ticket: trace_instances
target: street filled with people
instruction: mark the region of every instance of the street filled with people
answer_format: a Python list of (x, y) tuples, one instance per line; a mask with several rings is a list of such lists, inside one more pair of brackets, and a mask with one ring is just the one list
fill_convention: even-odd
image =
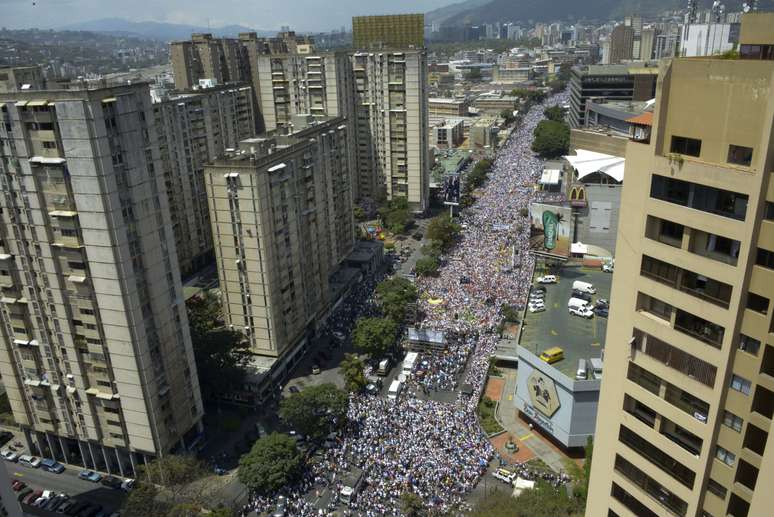
[[(524, 308), (534, 270), (534, 259), (529, 252), (530, 236), (529, 204), (535, 194), (534, 186), (542, 172), (543, 160), (530, 150), (534, 129), (543, 117), (543, 108), (568, 102), (566, 92), (552, 96), (523, 115), (521, 121), (497, 153), (485, 185), (475, 193), (476, 202), (458, 216), (462, 229), (457, 244), (442, 258), (438, 275), (418, 279), (420, 327), (444, 332), (448, 343), (446, 351), (423, 355), (422, 374), (410, 377), (402, 395), (395, 400), (359, 394), (351, 395), (348, 418), (335, 446), (325, 452), (320, 460), (311, 464), (302, 482), (281, 492), (288, 516), (332, 515), (335, 509), (359, 516), (401, 515), (401, 495), (411, 491), (428, 505), (446, 516), (469, 509), (464, 497), (477, 485), (496, 453), (477, 421), (476, 409), (498, 339), (496, 330), (505, 306)], [(329, 321), (330, 331), (348, 334), (358, 317), (378, 314), (378, 305), (372, 290), (380, 278), (370, 278), (357, 287)], [(355, 467), (365, 473), (363, 487), (348, 507), (336, 506), (335, 497), (321, 505), (319, 494), (326, 489), (338, 495), (342, 478)], [(244, 517), (276, 509), (276, 497), (253, 497), (241, 512)], [(472, 394), (461, 389), (450, 404), (418, 397), (420, 393), (458, 390), (463, 384), (471, 386)]]

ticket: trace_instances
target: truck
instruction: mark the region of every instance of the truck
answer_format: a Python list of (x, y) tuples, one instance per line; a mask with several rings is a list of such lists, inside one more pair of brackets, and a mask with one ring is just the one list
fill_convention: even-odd
[(345, 474), (342, 479), (342, 486), (339, 492), (339, 500), (344, 504), (348, 506), (354, 501), (364, 482), (364, 475), (362, 470), (354, 466), (350, 471)]
[(410, 352), (406, 354), (404, 359), (402, 369), (402, 373), (408, 376), (410, 376), (419, 360), (419, 352)]
[(587, 308), (589, 305), (587, 301), (582, 299), (573, 297), (568, 300), (568, 306), (567, 304), (568, 309), (578, 309)]
[(377, 375), (382, 376), (387, 376), (389, 372), (391, 364), (390, 359), (386, 358), (379, 362), (377, 371)]
[(591, 283), (575, 280), (572, 286), (573, 290), (576, 290), (590, 294), (596, 294), (596, 290)]
[(403, 384), (400, 380), (396, 379), (391, 382), (388, 392), (388, 399), (392, 400), (396, 400), (400, 394), (402, 390)]

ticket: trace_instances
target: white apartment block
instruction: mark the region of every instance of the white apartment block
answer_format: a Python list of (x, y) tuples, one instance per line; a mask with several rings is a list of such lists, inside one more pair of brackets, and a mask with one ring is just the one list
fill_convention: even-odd
[(25, 433), (29, 448), (38, 455), (130, 477), (136, 466), (178, 447), (190, 446), (199, 434), (203, 412), (185, 309), (169, 209), (162, 174), (148, 85), (139, 84), (89, 90), (46, 90), (0, 93), (0, 371), (15, 418)]

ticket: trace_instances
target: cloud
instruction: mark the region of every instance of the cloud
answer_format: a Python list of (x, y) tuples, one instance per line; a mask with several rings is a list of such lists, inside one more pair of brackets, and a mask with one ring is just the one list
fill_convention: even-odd
[(97, 19), (119, 17), (134, 21), (155, 21), (204, 25), (209, 21), (212, 27), (229, 24), (239, 24), (261, 29), (275, 29), (283, 25), (289, 25), (298, 30), (327, 30), (351, 25), (351, 17), (355, 15), (412, 12), (424, 12), (451, 3), (455, 0), (367, 0), (219, 0), (215, 1), (185, 0), (0, 0), (3, 15), (0, 25), (13, 28), (41, 27), (48, 28)]

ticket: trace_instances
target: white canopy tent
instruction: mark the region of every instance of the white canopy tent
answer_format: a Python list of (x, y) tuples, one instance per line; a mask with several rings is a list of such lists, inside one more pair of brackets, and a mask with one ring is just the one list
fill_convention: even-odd
[(578, 172), (578, 179), (580, 180), (589, 175), (596, 172), (600, 172), (609, 176), (617, 182), (623, 182), (624, 174), (625, 159), (621, 157), (580, 149), (576, 149), (576, 156), (563, 156)]

